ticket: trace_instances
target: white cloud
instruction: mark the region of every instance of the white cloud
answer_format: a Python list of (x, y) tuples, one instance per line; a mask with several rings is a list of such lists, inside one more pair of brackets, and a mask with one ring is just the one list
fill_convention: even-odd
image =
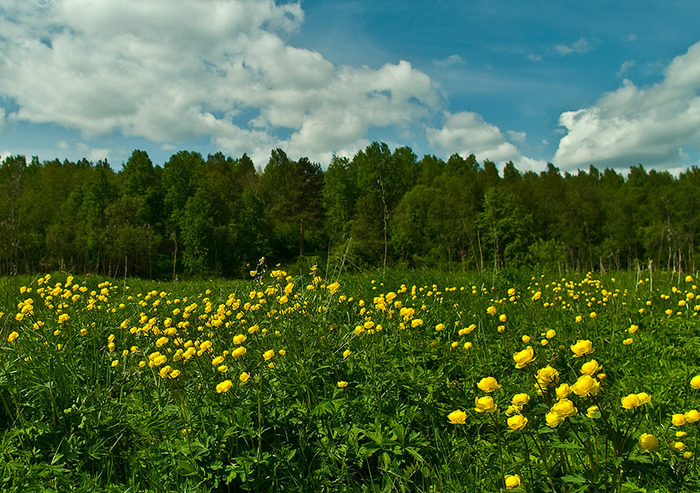
[(617, 77), (623, 77), (630, 69), (636, 65), (635, 61), (631, 60), (626, 60), (628, 61), (623, 62), (617, 74)]
[(433, 61), (435, 65), (442, 68), (449, 67), (455, 65), (459, 65), (465, 63), (465, 61), (459, 54), (453, 54), (443, 59)]
[(587, 39), (582, 37), (573, 43), (569, 45), (557, 44), (554, 48), (557, 53), (561, 55), (580, 54), (588, 53), (591, 49), (591, 44)]
[[(119, 132), (127, 136), (140, 136), (166, 145), (209, 136), (225, 152), (267, 157), (272, 146), (285, 148), (293, 156), (306, 155), (315, 160), (334, 151), (354, 150), (365, 144), (368, 128), (410, 125), (441, 110), (443, 102), (431, 78), (403, 61), (376, 70), (365, 67), (336, 67), (316, 52), (291, 46), (284, 39), (302, 26), (303, 13), (299, 4), (279, 4), (272, 0), (125, 0), (119, 2), (87, 0), (5, 0), (0, 27), (0, 95), (11, 100), (19, 107), (7, 118), (33, 123), (52, 123), (82, 131), (86, 137)], [(292, 135), (287, 139), (279, 139), (280, 131)]]
[[(527, 158), (521, 155), (516, 146), (507, 140), (499, 128), (486, 122), (480, 115), (472, 112), (461, 112), (453, 114), (445, 112), (445, 122), (441, 129), (427, 128), (426, 133), (429, 143), (448, 155), (456, 152), (464, 157), (473, 154), (481, 161), (487, 159), (500, 164), (511, 161), (521, 170), (542, 169), (546, 163)], [(511, 136), (521, 140), (526, 136), (522, 133), (510, 132)]]
[(606, 94), (591, 107), (562, 113), (559, 122), (568, 132), (560, 141), (553, 162), (562, 169), (574, 169), (593, 165), (625, 168), (640, 163), (649, 167), (671, 168), (686, 165), (683, 148), (687, 146), (697, 152), (700, 133), (700, 45), (698, 41), (686, 53), (675, 58), (666, 69), (662, 81), (649, 87), (639, 88), (627, 79), (617, 91)]

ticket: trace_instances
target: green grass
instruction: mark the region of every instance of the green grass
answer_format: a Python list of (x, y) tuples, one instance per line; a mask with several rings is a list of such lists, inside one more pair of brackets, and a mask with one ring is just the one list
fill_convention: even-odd
[[(68, 285), (66, 276), (0, 279), (0, 491), (140, 491), (144, 492), (225, 491), (498, 491), (506, 488), (505, 475), (519, 475), (520, 484), (509, 491), (698, 491), (700, 479), (696, 457), (698, 422), (674, 427), (671, 416), (700, 407), (698, 391), (689, 386), (700, 361), (695, 280), (659, 271), (649, 281), (630, 274), (547, 276), (517, 271), (485, 276), (387, 270), (386, 275), (352, 275), (323, 279), (311, 273), (290, 277), (279, 271), (260, 272), (252, 280), (166, 283), (76, 278)], [(601, 385), (598, 395), (568, 395), (577, 412), (552, 428), (545, 418), (557, 401), (556, 386), (537, 388), (536, 371), (549, 365), (558, 371), (558, 384), (574, 384), (581, 375), (581, 363), (595, 359), (602, 367), (593, 378)], [(528, 420), (523, 430), (510, 431), (506, 419), (513, 395), (526, 392), (531, 400), (518, 411)], [(627, 411), (620, 399), (640, 391), (651, 395), (651, 402)], [(657, 451), (643, 452), (636, 443), (643, 432), (655, 435), (660, 445)], [(532, 345), (535, 358), (521, 369), (515, 368), (514, 354)], [(577, 358), (570, 347), (579, 340), (590, 340), (594, 352)], [(496, 412), (475, 412), (475, 398), (492, 396)], [(494, 377), (501, 387), (488, 394), (476, 385), (483, 377)], [(462, 424), (451, 424), (447, 416), (458, 409), (466, 413)], [(245, 355), (233, 357), (238, 347), (245, 347)], [(229, 380), (225, 393), (216, 386)]]

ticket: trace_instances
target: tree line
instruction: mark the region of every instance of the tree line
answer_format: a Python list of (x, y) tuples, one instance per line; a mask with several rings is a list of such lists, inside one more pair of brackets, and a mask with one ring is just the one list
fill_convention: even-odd
[(161, 166), (153, 163), (145, 151), (135, 150), (118, 173), (105, 161), (44, 161), (19, 155), (5, 158), (0, 166), (0, 275), (64, 270), (120, 277), (175, 278), (182, 276), (241, 277), (264, 256), (271, 262), (293, 262), (302, 257), (316, 257), (357, 269), (396, 266), (474, 270), (518, 268), (524, 266), (564, 270), (618, 270), (646, 266), (695, 272), (700, 228), (700, 169), (693, 166), (676, 177), (665, 171), (645, 170), (642, 165), (632, 166), (626, 177), (611, 169), (563, 173), (550, 163), (543, 172), (520, 172), (511, 162), (500, 173), (493, 162), (455, 154), (444, 160), (428, 154), (421, 159), (408, 147), (391, 148), (376, 141), (350, 158), (335, 156), (326, 169), (306, 158), (292, 160), (280, 149), (273, 150), (264, 169), (258, 169), (247, 155), (234, 159), (219, 152), (205, 157), (196, 152), (179, 151)]

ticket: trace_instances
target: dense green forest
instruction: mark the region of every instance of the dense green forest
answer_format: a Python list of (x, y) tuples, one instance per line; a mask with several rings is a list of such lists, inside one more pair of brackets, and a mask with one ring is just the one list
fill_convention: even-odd
[(242, 276), (264, 256), (271, 262), (293, 262), (300, 257), (328, 257), (349, 269), (397, 266), (474, 270), (514, 268), (529, 265), (547, 269), (606, 270), (648, 266), (689, 271), (696, 271), (700, 228), (700, 169), (695, 166), (675, 177), (667, 172), (647, 171), (640, 165), (631, 167), (627, 178), (611, 169), (563, 173), (550, 163), (543, 173), (521, 172), (509, 162), (500, 174), (494, 162), (478, 163), (474, 156), (453, 155), (446, 161), (428, 154), (421, 159), (407, 146), (391, 150), (386, 144), (374, 142), (351, 159), (335, 156), (326, 169), (305, 158), (293, 161), (280, 149), (273, 150), (263, 171), (246, 155), (236, 159), (218, 153), (204, 157), (197, 152), (180, 151), (161, 166), (153, 163), (146, 152), (136, 149), (118, 173), (107, 162), (29, 161), (23, 156), (9, 156), (0, 165), (0, 275), (61, 270), (121, 277), (174, 278), (185, 276)]

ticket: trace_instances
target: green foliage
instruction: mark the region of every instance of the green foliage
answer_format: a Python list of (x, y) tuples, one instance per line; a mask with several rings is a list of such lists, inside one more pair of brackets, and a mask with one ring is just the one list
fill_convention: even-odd
[[(383, 281), (368, 274), (342, 276), (337, 284), (321, 278), (316, 266), (293, 277), (280, 270), (267, 271), (261, 261), (251, 281), (195, 283), (116, 282), (74, 277), (0, 278), (0, 487), (4, 491), (464, 491), (501, 491), (517, 473), (521, 485), (508, 491), (696, 491), (700, 481), (696, 460), (700, 395), (688, 382), (698, 373), (700, 340), (696, 325), (699, 309), (695, 279), (670, 273), (616, 273), (614, 277), (541, 275), (510, 270), (491, 276), (386, 270)], [(594, 360), (602, 367), (592, 373), (598, 392), (581, 394), (573, 385), (584, 375), (582, 363)], [(548, 416), (565, 397), (575, 410), (553, 425)], [(557, 370), (556, 385), (536, 384), (538, 371), (548, 365)], [(651, 402), (623, 409), (621, 398), (647, 392)], [(649, 452), (637, 445), (643, 432), (656, 436), (660, 448)], [(475, 412), (475, 398), (493, 397), (495, 412)], [(530, 345), (533, 356), (517, 369), (517, 353)], [(528, 419), (524, 427), (514, 430), (508, 419), (518, 413)], [(510, 411), (514, 395), (525, 393), (529, 401)], [(573, 350), (580, 340), (590, 341), (590, 352)], [(498, 388), (483, 387), (480, 380), (495, 377)], [(463, 420), (450, 423), (455, 410), (463, 411)], [(560, 383), (575, 389), (566, 397)]]
[(609, 271), (649, 266), (694, 273), (700, 253), (699, 168), (690, 168), (677, 176), (632, 165), (627, 178), (610, 169), (563, 173), (551, 163), (540, 173), (520, 171), (510, 162), (500, 171), (492, 161), (477, 162), (475, 156), (452, 155), (446, 162), (436, 156), (417, 157), (408, 146), (391, 150), (386, 144), (374, 142), (350, 158), (334, 156), (326, 169), (306, 158), (292, 159), (281, 149), (273, 149), (264, 170), (257, 170), (247, 154), (235, 159), (218, 152), (204, 158), (197, 152), (179, 151), (161, 166), (154, 164), (145, 151), (135, 150), (117, 174), (104, 162), (30, 161), (23, 156), (9, 156), (0, 165), (0, 274), (33, 273), (56, 269), (85, 273), (151, 278), (208, 277), (241, 277), (263, 255), (275, 263), (293, 263), (306, 257), (320, 257), (350, 269), (402, 266), (456, 270), (510, 269), (531, 266), (564, 272), (572, 270)]

